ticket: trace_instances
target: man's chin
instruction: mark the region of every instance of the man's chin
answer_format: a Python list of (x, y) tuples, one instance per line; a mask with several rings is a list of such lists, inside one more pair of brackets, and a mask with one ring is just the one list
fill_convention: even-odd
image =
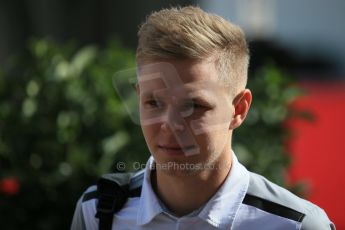
[(166, 175), (174, 177), (184, 178), (183, 177), (197, 176), (200, 172), (201, 174), (201, 170), (195, 169), (164, 169), (160, 169), (160, 171)]
[(154, 156), (155, 160), (154, 169), (163, 173), (170, 176), (189, 176), (196, 175), (202, 172), (203, 170), (202, 163), (194, 163), (190, 161), (188, 161), (188, 157), (187, 157), (183, 160), (179, 158), (180, 159), (156, 159)]

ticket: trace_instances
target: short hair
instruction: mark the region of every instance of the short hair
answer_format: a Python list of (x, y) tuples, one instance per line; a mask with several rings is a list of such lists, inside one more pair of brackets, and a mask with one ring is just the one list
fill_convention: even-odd
[(139, 39), (136, 54), (136, 60), (138, 64), (151, 61), (157, 59), (179, 59), (183, 58), (201, 60), (214, 57), (215, 64), (219, 72), (219, 78), (221, 82), (229, 85), (237, 91), (246, 88), (248, 70), (249, 56), (249, 52), (245, 36), (241, 28), (217, 15), (211, 14), (204, 11), (198, 7), (190, 6), (180, 8), (175, 8), (165, 9), (152, 13), (141, 26), (138, 32)]

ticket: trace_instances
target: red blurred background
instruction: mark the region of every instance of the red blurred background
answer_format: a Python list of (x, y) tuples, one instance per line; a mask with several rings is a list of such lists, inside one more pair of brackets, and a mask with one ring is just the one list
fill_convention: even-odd
[(343, 195), (345, 191), (345, 177), (344, 173), (345, 151), (345, 137), (344, 133), (345, 127), (345, 82), (321, 82), (317, 83), (308, 81), (307, 83), (302, 83), (302, 87), (307, 91), (307, 95), (297, 100), (293, 106), (297, 108), (310, 111), (314, 117), (311, 122), (299, 119), (289, 121), (289, 124), (292, 129), (293, 135), (289, 145), (289, 150), (292, 155), (292, 164), (289, 170), (289, 180), (292, 182), (305, 182), (306, 186), (306, 195), (309, 200), (324, 208), (330, 218), (336, 225), (337, 229), (345, 229), (345, 212)]

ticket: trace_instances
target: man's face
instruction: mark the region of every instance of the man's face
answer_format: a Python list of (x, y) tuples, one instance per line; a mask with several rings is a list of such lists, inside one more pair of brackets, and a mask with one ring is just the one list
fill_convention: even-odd
[[(231, 95), (228, 88), (218, 82), (218, 74), (214, 62), (207, 61), (179, 60), (171, 60), (163, 62), (152, 62), (148, 64), (139, 66), (138, 90), (140, 99), (140, 120), (144, 136), (149, 149), (154, 158), (157, 165), (157, 170), (161, 166), (172, 166), (173, 162), (175, 168), (168, 168), (167, 172), (180, 171), (175, 167), (179, 164), (184, 164), (182, 171), (193, 171), (192, 167), (202, 166), (206, 165), (211, 166), (221, 162), (225, 163), (229, 158), (231, 147), (230, 143), (232, 131), (230, 128), (230, 124), (234, 110)], [(191, 170), (185, 169), (188, 163)]]

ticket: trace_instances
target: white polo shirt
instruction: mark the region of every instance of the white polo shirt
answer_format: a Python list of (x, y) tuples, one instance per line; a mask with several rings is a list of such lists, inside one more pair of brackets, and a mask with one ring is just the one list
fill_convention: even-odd
[[(265, 230), (273, 230), (277, 229), (288, 230), (292, 229), (315, 230), (336, 229), (330, 221), (324, 211), (315, 205), (294, 195), (283, 188), (276, 185), (262, 177), (256, 174), (249, 172), (243, 165), (239, 163), (234, 153), (231, 170), (225, 181), (219, 189), (206, 204), (188, 215), (181, 217), (177, 217), (171, 214), (159, 200), (152, 188), (150, 179), (151, 167), (154, 161), (151, 156), (144, 171), (139, 173), (135, 176), (131, 187), (138, 187), (142, 186), (140, 197), (131, 197), (120, 211), (114, 214), (112, 229), (121, 230), (135, 229), (166, 230), (182, 230), (186, 229), (215, 230), (223, 229), (244, 230), (260, 229)], [(86, 195), (95, 192), (96, 187), (92, 186), (87, 190), (79, 201), (76, 209), (71, 229), (79, 229), (94, 230), (98, 229), (98, 220), (95, 216), (97, 203), (97, 199)]]

